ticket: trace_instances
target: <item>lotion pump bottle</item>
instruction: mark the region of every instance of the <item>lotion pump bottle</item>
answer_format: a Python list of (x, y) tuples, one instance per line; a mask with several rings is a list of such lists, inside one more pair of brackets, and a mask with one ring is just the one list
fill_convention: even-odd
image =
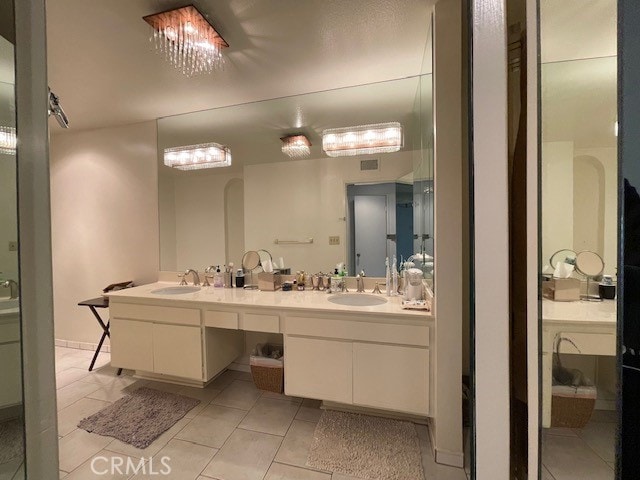
[(389, 257), (386, 257), (385, 261), (386, 271), (385, 279), (386, 279), (385, 287), (386, 291), (386, 295), (389, 296), (391, 295), (391, 275), (390, 268)]
[(391, 295), (396, 295), (398, 294), (399, 286), (399, 282), (397, 264), (397, 259), (395, 255), (393, 256), (392, 273), (392, 288)]
[(224, 275), (221, 273), (220, 266), (217, 266), (216, 271), (214, 275), (214, 282), (213, 286), (217, 288), (220, 288), (224, 286)]

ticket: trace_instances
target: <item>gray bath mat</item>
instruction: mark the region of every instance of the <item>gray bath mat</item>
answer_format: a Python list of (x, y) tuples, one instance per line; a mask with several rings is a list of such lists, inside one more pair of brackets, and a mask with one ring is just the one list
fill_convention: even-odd
[(15, 419), (0, 423), (0, 464), (6, 463), (18, 457), (22, 457), (24, 448), (23, 444), (24, 434), (23, 420)]
[(80, 421), (78, 427), (87, 431), (105, 436), (110, 436), (141, 449), (148, 447), (153, 441), (170, 428), (190, 410), (201, 402), (197, 399), (144, 387), (142, 387), (98, 412)]
[(416, 430), (412, 423), (365, 415), (330, 411), (324, 411), (317, 425), (308, 458), (307, 465), (317, 469), (334, 472), (366, 479), (385, 480), (424, 480), (419, 443)]

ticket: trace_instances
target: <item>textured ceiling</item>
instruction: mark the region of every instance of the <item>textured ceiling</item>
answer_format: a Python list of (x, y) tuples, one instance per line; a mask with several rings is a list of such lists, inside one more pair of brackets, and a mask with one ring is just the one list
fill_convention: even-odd
[(192, 2), (205, 13), (231, 46), (226, 50), (227, 64), (225, 71), (202, 77), (187, 78), (174, 69), (152, 50), (149, 40), (149, 29), (142, 16), (182, 5), (174, 1), (148, 0), (47, 0), (49, 84), (59, 96), (74, 130), (130, 123), (171, 115), (229, 105), (388, 80), (424, 73), (425, 48), (429, 34), (431, 0), (202, 0)]

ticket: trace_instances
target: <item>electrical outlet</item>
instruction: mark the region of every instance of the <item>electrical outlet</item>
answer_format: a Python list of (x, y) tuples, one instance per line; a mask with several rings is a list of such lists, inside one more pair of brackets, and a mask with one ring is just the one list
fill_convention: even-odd
[(329, 245), (339, 245), (340, 243), (340, 237), (338, 236), (329, 236)]
[(9, 244), (9, 250), (10, 252), (14, 252), (18, 250), (18, 242), (16, 241), (10, 241)]

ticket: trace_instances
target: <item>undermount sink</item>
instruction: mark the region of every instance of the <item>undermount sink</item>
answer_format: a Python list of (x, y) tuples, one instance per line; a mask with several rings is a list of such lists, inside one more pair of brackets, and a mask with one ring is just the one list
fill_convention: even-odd
[(352, 294), (338, 294), (328, 297), (329, 302), (340, 305), (360, 307), (381, 305), (388, 302), (384, 297), (358, 293)]
[(201, 288), (196, 286), (174, 286), (172, 287), (166, 287), (158, 289), (153, 290), (149, 293), (159, 295), (177, 295), (184, 294), (193, 293), (197, 292), (201, 290)]

